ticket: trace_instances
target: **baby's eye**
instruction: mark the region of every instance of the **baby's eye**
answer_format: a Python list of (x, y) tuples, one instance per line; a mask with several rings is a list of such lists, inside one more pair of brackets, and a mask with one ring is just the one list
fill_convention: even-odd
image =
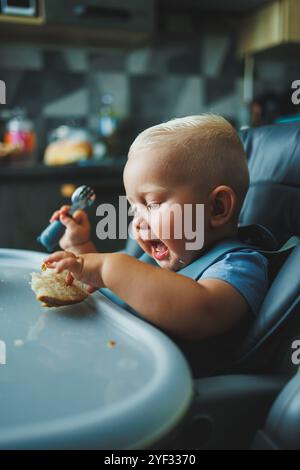
[(160, 207), (160, 203), (154, 202), (149, 203), (147, 204), (147, 208), (150, 212), (150, 210), (155, 210), (159, 208)]

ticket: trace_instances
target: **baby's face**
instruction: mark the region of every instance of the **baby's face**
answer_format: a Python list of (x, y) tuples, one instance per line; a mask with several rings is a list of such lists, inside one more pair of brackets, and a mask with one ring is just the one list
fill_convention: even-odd
[[(147, 150), (143, 149), (139, 155), (131, 154), (124, 171), (124, 183), (127, 197), (134, 215), (133, 222), (133, 232), (136, 240), (146, 253), (154, 258), (161, 267), (171, 270), (176, 271), (189, 263), (198, 256), (200, 250), (186, 250), (186, 244), (192, 240), (186, 238), (186, 231), (183, 225), (187, 223), (186, 218), (190, 217), (188, 224), (191, 230), (196, 228), (194, 220), (196, 204), (205, 204), (205, 198), (200, 194), (199, 185), (197, 189), (192, 184), (184, 180), (175, 168), (164, 168), (161, 162), (164, 157), (163, 151), (151, 149)], [(192, 215), (184, 215), (184, 207), (188, 203), (192, 209)], [(177, 218), (178, 210), (183, 216)]]

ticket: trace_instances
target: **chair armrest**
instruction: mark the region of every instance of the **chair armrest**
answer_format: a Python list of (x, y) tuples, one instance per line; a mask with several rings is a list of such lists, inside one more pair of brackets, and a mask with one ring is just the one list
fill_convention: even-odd
[(192, 407), (191, 417), (180, 434), (172, 444), (172, 449), (241, 449), (250, 448), (255, 433), (262, 425), (274, 400), (289, 379), (287, 376), (247, 375), (228, 375), (197, 379), (194, 382), (195, 395)]

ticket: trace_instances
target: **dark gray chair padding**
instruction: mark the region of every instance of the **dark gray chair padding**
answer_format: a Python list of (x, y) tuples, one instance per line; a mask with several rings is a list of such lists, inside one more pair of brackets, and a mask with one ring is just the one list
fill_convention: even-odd
[(267, 227), (276, 237), (279, 243), (283, 245), (292, 235), (300, 235), (300, 125), (274, 125), (240, 131), (240, 135), (249, 161), (250, 185), (240, 216), (240, 225), (261, 224)]
[(238, 359), (235, 366), (239, 370), (253, 370), (258, 371), (273, 368), (272, 361), (277, 348), (283, 336), (292, 338), (298, 332), (300, 332), (300, 244), (298, 244), (282, 267), (272, 284), (270, 289), (263, 303), (258, 316), (256, 320), (251, 327), (238, 352)]
[(262, 449), (267, 450), (271, 449), (292, 450), (300, 450), (300, 374), (296, 374), (296, 376), (286, 385), (277, 398), (270, 411), (263, 429), (257, 432), (252, 447), (254, 449)]
[[(250, 179), (250, 187), (241, 214), (240, 222), (244, 225), (255, 223), (261, 223), (271, 230), (281, 244), (291, 237), (300, 235), (300, 125), (275, 125), (242, 131), (241, 135), (249, 161)], [(272, 284), (262, 306), (258, 316), (238, 351), (237, 369), (248, 370), (263, 370), (270, 368), (276, 349), (283, 336), (293, 336), (296, 332), (300, 332), (300, 278), (299, 274), (300, 258), (300, 246), (298, 245), (284, 263)]]

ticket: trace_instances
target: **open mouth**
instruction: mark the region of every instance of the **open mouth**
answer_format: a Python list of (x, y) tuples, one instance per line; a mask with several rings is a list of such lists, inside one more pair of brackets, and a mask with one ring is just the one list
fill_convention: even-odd
[(160, 261), (165, 259), (168, 257), (169, 251), (168, 247), (160, 240), (152, 240), (150, 241), (151, 251), (151, 255), (156, 259)]

